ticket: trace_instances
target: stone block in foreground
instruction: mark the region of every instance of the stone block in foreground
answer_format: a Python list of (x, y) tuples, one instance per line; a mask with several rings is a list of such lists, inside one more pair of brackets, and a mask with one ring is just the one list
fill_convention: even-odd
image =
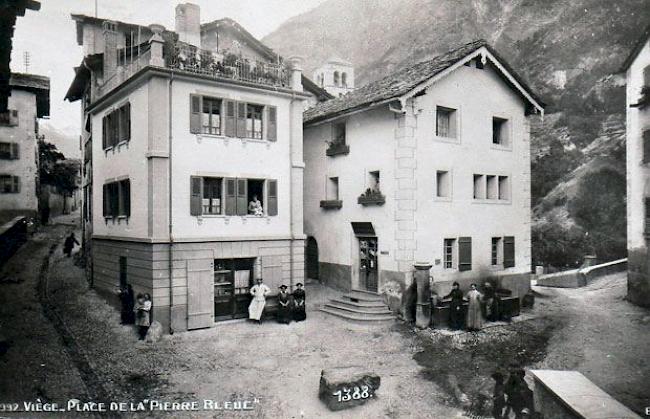
[(342, 410), (364, 404), (376, 397), (375, 392), (379, 388), (381, 380), (378, 375), (370, 372), (361, 372), (360, 368), (350, 367), (323, 369), (321, 373), (319, 392), (319, 397), (327, 406), (330, 410), (335, 411)]

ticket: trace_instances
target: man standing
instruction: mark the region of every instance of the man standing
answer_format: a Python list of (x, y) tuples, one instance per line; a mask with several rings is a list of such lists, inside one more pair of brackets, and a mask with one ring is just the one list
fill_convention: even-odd
[(270, 293), (270, 289), (264, 284), (262, 278), (257, 278), (257, 284), (251, 288), (250, 292), (253, 298), (249, 306), (249, 319), (256, 320), (261, 324), (261, 320), (263, 313), (266, 301), (266, 296)]

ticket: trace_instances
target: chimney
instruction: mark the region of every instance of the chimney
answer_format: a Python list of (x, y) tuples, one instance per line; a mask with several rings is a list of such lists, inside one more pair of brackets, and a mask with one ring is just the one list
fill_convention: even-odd
[(290, 85), (292, 90), (303, 92), (302, 79), (302, 67), (304, 58), (300, 56), (293, 56), (288, 58), (289, 63), (290, 77)]
[(117, 39), (118, 35), (117, 30), (117, 23), (110, 21), (104, 21), (103, 24), (104, 48), (103, 65), (103, 76), (104, 80), (108, 80), (116, 72), (117, 64)]
[(185, 3), (183, 4), (177, 4), (175, 11), (175, 30), (179, 37), (179, 41), (184, 42), (199, 47), (201, 46), (200, 23), (200, 8), (198, 5), (190, 3)]

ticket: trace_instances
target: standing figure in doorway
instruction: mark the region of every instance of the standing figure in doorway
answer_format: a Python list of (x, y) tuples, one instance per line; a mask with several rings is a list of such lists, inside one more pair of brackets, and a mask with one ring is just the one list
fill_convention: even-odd
[(121, 321), (123, 325), (133, 324), (135, 320), (134, 312), (134, 308), (135, 298), (133, 289), (131, 285), (127, 283), (127, 285), (121, 288), (119, 294), (121, 305)]
[(75, 236), (73, 231), (65, 240), (64, 243), (63, 251), (64, 253), (67, 257), (71, 257), (71, 253), (75, 245), (80, 245)]
[(306, 295), (302, 283), (297, 283), (296, 288), (293, 293), (294, 303), (294, 315), (293, 317), (295, 321), (302, 321), (306, 319)]
[(251, 288), (250, 293), (253, 297), (253, 298), (249, 306), (249, 319), (259, 321), (257, 322), (261, 324), (262, 317), (266, 301), (266, 296), (270, 293), (270, 289), (263, 282), (262, 278), (257, 278), (257, 284)]
[(451, 298), (450, 307), (450, 327), (454, 330), (458, 330), (462, 328), (463, 318), (463, 294), (459, 287), (459, 283), (455, 281), (452, 285), (452, 289), (450, 293), (443, 297), (444, 299)]
[(483, 325), (482, 306), (482, 294), (477, 290), (477, 286), (474, 282), (470, 287), (471, 288), (467, 295), (468, 303), (467, 317), (466, 324), (467, 330), (472, 331), (477, 331), (481, 329)]
[(279, 287), (280, 291), (278, 295), (278, 316), (277, 318), (279, 323), (289, 324), (291, 322), (292, 318), (293, 299), (292, 295), (287, 292), (287, 286), (283, 284)]
[(139, 339), (144, 340), (150, 325), (150, 319), (151, 301), (147, 301), (142, 293), (137, 294), (137, 301), (134, 308), (135, 316), (135, 323), (138, 328)]

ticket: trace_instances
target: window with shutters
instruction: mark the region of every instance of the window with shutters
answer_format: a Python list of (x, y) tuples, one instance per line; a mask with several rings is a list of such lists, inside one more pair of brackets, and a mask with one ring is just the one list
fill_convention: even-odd
[(0, 159), (8, 160), (12, 160), (19, 159), (19, 143), (0, 142)]
[(227, 178), (191, 177), (191, 200), (190, 207), (192, 216), (210, 215), (269, 216), (275, 216), (278, 212), (278, 197), (277, 180), (257, 179)]
[(458, 267), (459, 271), (470, 271), (472, 268), (472, 242), (471, 237), (460, 237), (458, 240)]
[(103, 185), (103, 216), (106, 218), (113, 218), (117, 217), (128, 218), (131, 214), (131, 187), (129, 178), (119, 181), (111, 182)]
[(4, 194), (13, 193), (20, 193), (20, 179), (18, 176), (6, 175), (0, 175), (0, 193)]
[(453, 269), (455, 264), (454, 262), (456, 258), (456, 239), (448, 238), (443, 240), (443, 255), (444, 265), (443, 265), (445, 269)]
[(202, 97), (201, 132), (204, 134), (221, 135), (221, 111), (222, 101), (219, 99), (208, 97)]
[(246, 137), (254, 139), (262, 139), (263, 137), (262, 132), (263, 134), (263, 111), (264, 107), (259, 105), (246, 104)]
[(442, 138), (455, 139), (457, 138), (457, 113), (456, 109), (440, 106), (436, 106), (436, 128), (435, 135)]
[(102, 145), (104, 150), (114, 147), (121, 143), (130, 141), (131, 137), (131, 108), (130, 103), (126, 103), (118, 108), (113, 110), (105, 115), (102, 120)]
[(512, 236), (507, 236), (503, 238), (503, 264), (504, 268), (510, 268), (515, 266), (515, 238)]

